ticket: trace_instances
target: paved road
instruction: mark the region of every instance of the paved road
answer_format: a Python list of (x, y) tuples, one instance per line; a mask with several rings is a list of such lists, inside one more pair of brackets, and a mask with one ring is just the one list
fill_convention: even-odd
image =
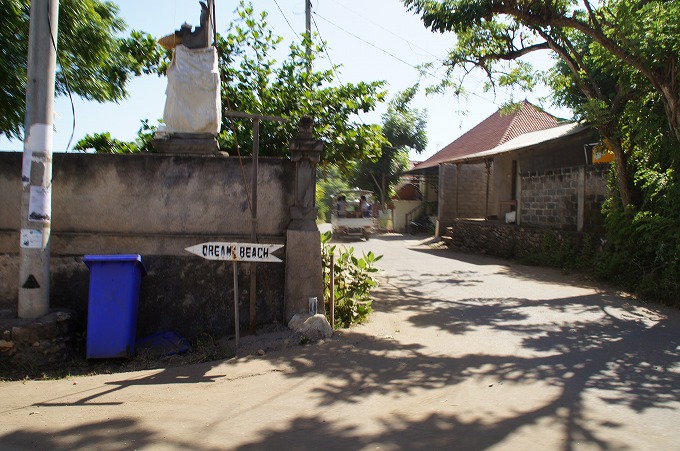
[(567, 450), (668, 450), (680, 448), (680, 313), (640, 303), (621, 295), (551, 271), (521, 266), (490, 258), (459, 254), (396, 235), (390, 235), (354, 244), (358, 252), (370, 249), (383, 255), (383, 283), (376, 295), (376, 311), (369, 323), (339, 334), (324, 343), (207, 364), (133, 373), (72, 378), (56, 381), (0, 383), (0, 449), (189, 449), (212, 450), (328, 449)]

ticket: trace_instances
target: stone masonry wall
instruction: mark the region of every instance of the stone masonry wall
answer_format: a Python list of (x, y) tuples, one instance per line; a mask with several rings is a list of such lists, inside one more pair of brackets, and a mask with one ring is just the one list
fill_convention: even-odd
[[(471, 220), (456, 220), (453, 226), (449, 227), (444, 238), (449, 247), (466, 252), (491, 255), (504, 258), (517, 258), (532, 254), (542, 249), (548, 232), (553, 234), (555, 241), (558, 245), (566, 240), (573, 246), (579, 248), (583, 242), (584, 237), (591, 235), (572, 231), (556, 230), (545, 228), (519, 227), (513, 224), (507, 224), (495, 221)], [(591, 236), (591, 242), (596, 239), (596, 236)]]

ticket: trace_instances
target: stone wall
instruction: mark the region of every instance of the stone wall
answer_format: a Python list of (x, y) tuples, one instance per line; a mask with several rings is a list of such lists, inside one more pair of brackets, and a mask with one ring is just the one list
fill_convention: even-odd
[(0, 311), (0, 375), (7, 375), (18, 371), (27, 371), (36, 366), (40, 367), (64, 361), (71, 357), (74, 343), (72, 334), (74, 327), (72, 313), (67, 311), (55, 311), (38, 320), (23, 320), (14, 318), (10, 311)]
[[(524, 227), (494, 221), (474, 220), (456, 220), (453, 226), (449, 227), (444, 238), (449, 247), (466, 252), (491, 255), (504, 258), (519, 258), (541, 250), (546, 240), (546, 233), (554, 235), (557, 245), (568, 239), (573, 246), (580, 247), (584, 237), (591, 235), (572, 231), (556, 230), (546, 228)], [(594, 240), (598, 236), (590, 236)]]

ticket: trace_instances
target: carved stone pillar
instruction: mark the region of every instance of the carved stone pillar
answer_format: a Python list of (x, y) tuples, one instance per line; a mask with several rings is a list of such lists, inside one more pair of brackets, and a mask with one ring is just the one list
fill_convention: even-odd
[(317, 312), (321, 314), (325, 313), (323, 297), (323, 281), (320, 234), (316, 222), (317, 210), (315, 206), (316, 166), (320, 159), (320, 154), (323, 148), (323, 142), (312, 137), (313, 121), (312, 117), (305, 117), (300, 120), (299, 133), (289, 146), (292, 161), (296, 163), (296, 171), (294, 204), (291, 208), (291, 218), (286, 237), (286, 278), (285, 321), (289, 322), (295, 314), (309, 312), (309, 297), (318, 297)]
[(315, 140), (312, 135), (313, 125), (313, 118), (305, 116), (301, 119), (298, 134), (288, 147), (291, 152), (291, 160), (296, 163), (295, 203), (291, 208), (291, 216), (292, 220), (288, 230), (299, 230), (318, 231), (316, 224), (317, 210), (315, 203), (316, 175), (316, 166), (320, 160), (320, 156), (324, 143), (320, 140)]

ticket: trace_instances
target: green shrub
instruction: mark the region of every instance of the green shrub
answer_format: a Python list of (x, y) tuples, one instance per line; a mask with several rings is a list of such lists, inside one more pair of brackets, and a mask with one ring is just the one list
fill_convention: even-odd
[(334, 279), (335, 311), (333, 329), (346, 328), (365, 321), (372, 310), (370, 294), (370, 290), (377, 286), (378, 282), (375, 276), (379, 270), (373, 265), (383, 256), (377, 256), (371, 252), (364, 253), (361, 258), (354, 257), (354, 247), (346, 248), (328, 244), (332, 236), (331, 232), (326, 232), (321, 236), (322, 246), (322, 259), (324, 279), (324, 298), (327, 314), (330, 322), (331, 256), (334, 255)]
[(594, 241), (596, 238), (587, 234), (571, 236), (564, 234), (559, 234), (552, 230), (545, 230), (540, 248), (536, 249), (532, 252), (520, 258), (519, 261), (525, 264), (529, 265), (553, 267), (565, 269), (590, 271), (594, 263), (596, 252)]
[(637, 211), (632, 207), (625, 212), (612, 209), (607, 215), (608, 241), (604, 251), (596, 258), (595, 273), (598, 278), (610, 281), (623, 288), (650, 299), (655, 299), (671, 305), (680, 306), (680, 226), (676, 212), (660, 211), (656, 214), (649, 211)]

